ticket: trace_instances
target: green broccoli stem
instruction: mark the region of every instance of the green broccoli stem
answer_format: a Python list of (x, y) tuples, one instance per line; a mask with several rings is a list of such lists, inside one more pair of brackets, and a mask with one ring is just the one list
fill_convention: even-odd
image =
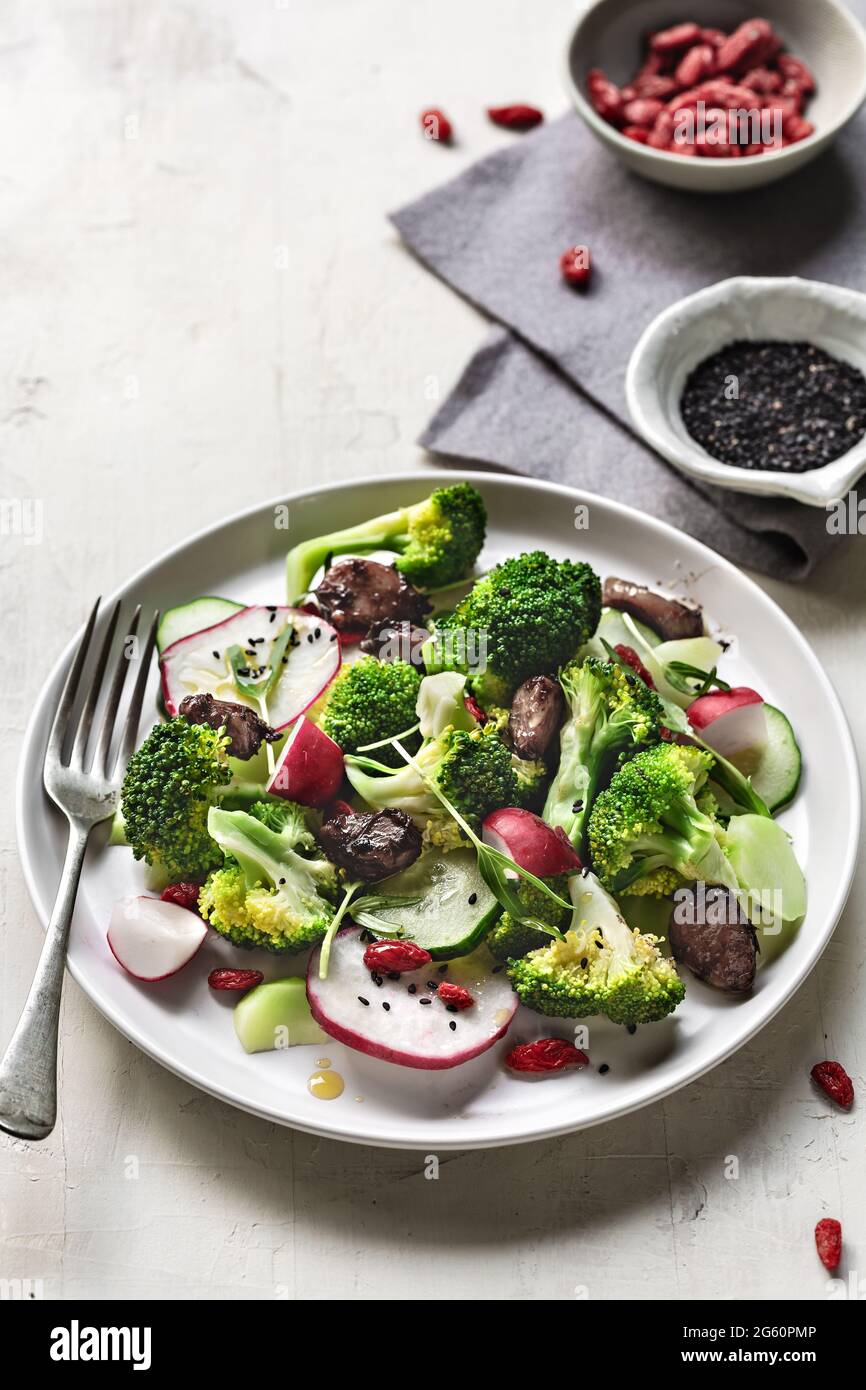
[[(357, 753), (365, 753), (389, 745), (393, 741), (391, 737), (386, 737), (375, 742), (357, 747)], [(420, 722), (416, 722), (414, 725), (393, 737), (399, 739), (410, 737), (420, 729)], [(353, 762), (359, 765), (365, 763), (377, 768), (382, 768), (385, 766), (372, 760), (352, 758)], [(384, 769), (388, 772), (393, 769)]]
[(434, 779), (428, 776), (400, 743), (398, 739), (393, 739), (394, 747), (446, 809), (475, 848), (481, 875), (500, 904), (516, 920), (532, 920), (540, 929), (561, 940), (565, 938), (558, 928), (543, 924), (526, 912), (517, 895), (507, 882), (506, 873), (511, 873), (523, 878), (558, 905), (571, 911), (573, 905), (560, 897), (541, 880), (520, 866), (511, 858), (483, 842), (440, 789)]
[(343, 898), (334, 916), (329, 925), (321, 944), (319, 967), (319, 978), (324, 981), (327, 977), (332, 943), (354, 895), (364, 884), (361, 880), (351, 882), (347, 886)]
[(317, 570), (333, 555), (369, 551), (386, 547), (400, 552), (408, 542), (408, 509), (402, 509), (296, 546), (289, 553), (287, 560), (287, 594), (289, 603), (295, 603), (308, 592), (310, 584)]

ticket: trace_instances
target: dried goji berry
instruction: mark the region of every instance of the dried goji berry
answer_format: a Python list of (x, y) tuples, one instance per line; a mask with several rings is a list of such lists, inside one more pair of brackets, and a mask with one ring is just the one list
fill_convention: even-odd
[(814, 1065), (810, 1074), (813, 1082), (838, 1104), (845, 1109), (850, 1107), (854, 1099), (854, 1091), (853, 1082), (842, 1065), (836, 1061), (826, 1060)]
[(637, 652), (632, 647), (625, 644), (617, 644), (614, 648), (615, 652), (626, 664), (632, 668), (651, 689), (655, 689), (653, 678), (641, 660)]
[(560, 271), (564, 279), (570, 284), (583, 285), (587, 283), (591, 274), (592, 266), (589, 248), (584, 245), (576, 245), (567, 249), (560, 257)]
[(487, 721), (487, 716), (486, 712), (479, 704), (472, 694), (466, 693), (464, 696), (464, 703), (467, 710), (469, 711), (479, 724), (484, 725)]
[(649, 134), (647, 141), (648, 146), (666, 151), (673, 142), (675, 119), (673, 113), (669, 110), (663, 110), (657, 118), (655, 124)]
[(517, 1045), (509, 1052), (505, 1060), (508, 1067), (515, 1071), (527, 1073), (543, 1073), (559, 1071), (572, 1066), (587, 1066), (589, 1061), (588, 1057), (571, 1043), (561, 1038), (543, 1038), (529, 1043)]
[(727, 35), (722, 29), (710, 27), (701, 29), (701, 42), (709, 44), (715, 48), (721, 48), (726, 41)]
[(448, 981), (442, 981), (438, 987), (437, 994), (440, 1001), (452, 1010), (462, 1011), (473, 1006), (475, 1001), (471, 993), (464, 987)]
[(815, 128), (813, 124), (799, 115), (791, 115), (783, 121), (783, 130), (784, 138), (791, 143), (795, 143), (807, 138), (813, 133)]
[(201, 885), (188, 881), (169, 885), (163, 890), (160, 896), (162, 901), (170, 902), (198, 913), (198, 902), (201, 891)]
[(740, 80), (742, 86), (760, 94), (767, 95), (779, 91), (782, 87), (783, 79), (781, 74), (765, 67), (758, 67), (745, 74)]
[(841, 1224), (838, 1220), (830, 1218), (824, 1218), (817, 1223), (814, 1232), (817, 1251), (823, 1265), (830, 1271), (835, 1270), (840, 1263), (842, 1251), (842, 1231)]
[(777, 61), (778, 69), (784, 77), (793, 81), (808, 95), (814, 94), (816, 87), (815, 77), (805, 62), (788, 54), (781, 54)]
[(587, 76), (587, 87), (590, 100), (598, 115), (610, 123), (619, 124), (622, 120), (623, 103), (620, 89), (599, 69), (592, 69)]
[(700, 41), (702, 36), (701, 27), (695, 22), (685, 22), (656, 33), (652, 36), (650, 43), (651, 50), (657, 53), (669, 53), (684, 49)]
[(652, 127), (663, 107), (661, 100), (650, 98), (638, 98), (626, 103), (623, 108), (623, 117), (628, 124), (634, 126)]
[(493, 123), (508, 129), (523, 131), (529, 130), (544, 121), (544, 115), (542, 111), (527, 104), (516, 103), (508, 105), (488, 108), (487, 113)]
[(719, 70), (733, 73), (742, 72), (763, 63), (778, 50), (780, 42), (768, 21), (763, 19), (755, 19), (744, 22), (730, 35), (719, 49), (717, 55)]
[(623, 98), (627, 100), (626, 91), (633, 91), (635, 96), (661, 100), (667, 100), (677, 89), (677, 84), (673, 77), (648, 74), (644, 76), (638, 75), (628, 89), (622, 88)]
[(420, 121), (425, 137), (430, 140), (442, 143), (447, 143), (451, 141), (453, 134), (453, 127), (451, 122), (444, 112), (436, 108), (428, 108), (421, 113)]
[(428, 951), (410, 942), (379, 940), (368, 946), (364, 952), (363, 963), (369, 970), (381, 973), (396, 972), (401, 973), (415, 970), (430, 963), (432, 957)]
[(224, 968), (220, 968), (212, 970), (207, 978), (210, 988), (220, 991), (241, 991), (250, 989), (262, 983), (264, 979), (263, 973), (257, 970)]
[(716, 50), (711, 44), (699, 43), (690, 48), (681, 59), (675, 71), (675, 80), (685, 87), (690, 87), (712, 74), (716, 67)]

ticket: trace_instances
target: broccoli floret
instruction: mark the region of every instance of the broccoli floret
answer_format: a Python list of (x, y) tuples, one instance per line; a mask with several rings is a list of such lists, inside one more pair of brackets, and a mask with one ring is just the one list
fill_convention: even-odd
[(470, 573), (483, 546), (486, 526), (486, 511), (481, 494), (467, 482), (437, 489), (424, 501), (375, 518), (356, 526), (302, 543), (290, 551), (287, 560), (287, 589), (289, 603), (295, 603), (306, 593), (317, 570), (335, 555), (367, 552), (385, 548), (397, 553), (396, 566), (414, 586), (424, 589), (437, 588), (456, 582)]
[(407, 764), (390, 774), (376, 775), (347, 759), (346, 771), (353, 788), (372, 809), (397, 808), (406, 811), (423, 827), (431, 817), (439, 817), (444, 808), (424, 778), (431, 778), (456, 809), (470, 824), (477, 825), (494, 809), (515, 804), (519, 791), (511, 753), (498, 738), (478, 729), (469, 732), (447, 728), (439, 738), (426, 741), (414, 757), (419, 771)]
[(212, 808), (208, 816), (208, 831), (224, 855), (224, 865), (210, 874), (199, 896), (199, 910), (212, 927), (239, 947), (261, 947), (281, 953), (302, 951), (323, 939), (334, 913), (333, 901), (338, 887), (336, 868), (324, 856), (308, 857), (315, 843), (300, 807), (287, 801), (282, 807), (258, 802), (250, 813)]
[(617, 1024), (631, 1025), (656, 1021), (672, 1013), (686, 993), (672, 961), (662, 956), (657, 937), (631, 930), (617, 909), (616, 903), (591, 874), (574, 877), (570, 882), (575, 909), (571, 926), (563, 940), (553, 939), (509, 966), (509, 975), (522, 1003), (542, 1014), (561, 1017), (586, 1017), (601, 1013)]
[(526, 760), (512, 753), (512, 768), (516, 782), (516, 789), (514, 805), (536, 811), (540, 810), (549, 776), (548, 767), (543, 760)]
[(595, 631), (601, 612), (601, 587), (597, 573), (585, 562), (557, 561), (540, 550), (506, 560), (475, 584), (450, 615), (437, 623), (433, 639), (424, 647), (429, 669), (455, 669), (467, 672), (472, 691), (483, 705), (508, 705), (515, 688), (527, 677), (555, 670), (568, 661)]
[[(516, 920), (506, 910), (486, 937), (487, 946), (496, 959), (503, 961), (520, 958), (533, 950), (544, 947), (552, 940), (550, 936), (524, 919)], [(521, 879), (515, 889), (516, 895), (530, 915), (562, 931), (569, 920), (568, 910), (553, 901), (527, 880)], [(560, 897), (568, 896), (568, 877), (563, 874), (543, 880)]]
[(630, 676), (617, 664), (590, 657), (582, 662), (574, 659), (560, 671), (559, 680), (567, 701), (569, 713), (560, 733), (560, 761), (544, 807), (543, 817), (550, 825), (564, 829), (579, 852), (585, 852), (585, 827), (597, 792), (615, 766), (616, 760), (639, 746), (658, 742), (663, 710), (657, 695), (638, 679)]
[(604, 884), (614, 891), (630, 891), (649, 878), (660, 892), (669, 891), (672, 874), (718, 882), (715, 867), (708, 873), (709, 860), (721, 854), (716, 836), (717, 822), (698, 806), (696, 799), (714, 762), (710, 753), (682, 745), (662, 743), (639, 753), (616, 772), (608, 788), (599, 795), (589, 818), (588, 834), (593, 866)]
[(170, 880), (200, 879), (222, 861), (222, 854), (208, 833), (208, 814), (221, 789), (232, 780), (226, 751), (230, 739), (205, 725), (193, 725), (180, 717), (156, 726), (129, 760), (121, 790), (121, 805), (125, 837), (135, 856), (164, 872)]
[[(416, 705), (422, 677), (418, 670), (404, 661), (381, 662), (371, 654), (343, 667), (330, 688), (317, 720), (325, 733), (337, 743), (344, 753), (355, 753), (361, 747), (402, 734), (417, 722)], [(377, 760), (391, 766), (403, 765), (395, 749), (387, 745), (377, 750)], [(405, 743), (410, 752), (418, 745), (415, 737)]]

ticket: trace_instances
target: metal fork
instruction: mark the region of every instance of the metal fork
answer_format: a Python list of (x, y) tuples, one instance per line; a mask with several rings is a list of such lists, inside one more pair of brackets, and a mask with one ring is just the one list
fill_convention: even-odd
[(111, 611), (89, 688), (84, 700), (68, 759), (62, 757), (72, 730), (72, 714), (101, 604), (97, 599), (65, 681), (46, 749), (42, 781), (48, 794), (65, 815), (69, 825), (69, 838), (64, 865), (46, 936), (25, 1006), (0, 1066), (0, 1128), (13, 1136), (34, 1141), (46, 1138), (55, 1127), (57, 1104), (57, 1049), (59, 1014), (69, 930), (88, 839), (93, 826), (115, 814), (122, 773), (134, 748), (159, 615), (154, 614), (143, 651), (116, 757), (111, 757), (114, 728), (129, 664), (129, 639), (137, 636), (141, 607), (137, 607), (114, 668), (93, 758), (87, 761), (88, 743), (120, 612), (119, 600)]

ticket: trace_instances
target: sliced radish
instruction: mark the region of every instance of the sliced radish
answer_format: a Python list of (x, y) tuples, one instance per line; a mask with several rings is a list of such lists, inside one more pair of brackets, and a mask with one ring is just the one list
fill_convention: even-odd
[(483, 841), (511, 858), (518, 866), (539, 877), (545, 878), (564, 873), (572, 874), (581, 870), (581, 862), (570, 841), (562, 829), (554, 829), (538, 816), (525, 809), (510, 807), (496, 810), (485, 819), (482, 829)]
[[(432, 973), (430, 965), (415, 971), (402, 973), (397, 981), (384, 977), (381, 987), (374, 982), (364, 962), (365, 947), (359, 928), (351, 927), (339, 932), (332, 947), (327, 980), (318, 979), (319, 947), (311, 955), (307, 978), (307, 994), (313, 1017), (330, 1036), (356, 1050), (388, 1062), (417, 1069), (438, 1070), (458, 1066), (484, 1052), (507, 1032), (519, 1003), (504, 971), (492, 973), (494, 962), (484, 946), (471, 955), (449, 962), (446, 974)], [(464, 987), (472, 995), (473, 1005), (455, 1017), (426, 982), (445, 980)]]
[(692, 727), (699, 732), (706, 743), (724, 757), (736, 761), (738, 755), (763, 747), (767, 740), (767, 725), (763, 698), (753, 689), (746, 687), (736, 687), (726, 691), (713, 691), (699, 697), (688, 707), (687, 714)]
[(307, 717), (301, 717), (290, 734), (265, 789), (271, 794), (314, 807), (321, 807), (334, 799), (342, 783), (344, 775), (343, 753), (337, 744)]
[(226, 700), (258, 708), (255, 700), (239, 693), (234, 683), (228, 652), (233, 645), (257, 655), (249, 658), (251, 665), (266, 666), (272, 645), (290, 622), (297, 640), (287, 648), (281, 676), (267, 698), (267, 721), (276, 729), (286, 728), (316, 700), (338, 672), (341, 660), (340, 646), (335, 629), (320, 616), (287, 607), (270, 608), (259, 605), (245, 608), (221, 622), (179, 640), (164, 650), (161, 660), (162, 685), (166, 712), (175, 716), (185, 695), (204, 692)]
[(150, 982), (161, 980), (177, 973), (194, 957), (207, 935), (207, 924), (194, 913), (178, 904), (144, 896), (120, 899), (114, 906), (107, 936), (109, 947), (121, 966), (137, 979)]

